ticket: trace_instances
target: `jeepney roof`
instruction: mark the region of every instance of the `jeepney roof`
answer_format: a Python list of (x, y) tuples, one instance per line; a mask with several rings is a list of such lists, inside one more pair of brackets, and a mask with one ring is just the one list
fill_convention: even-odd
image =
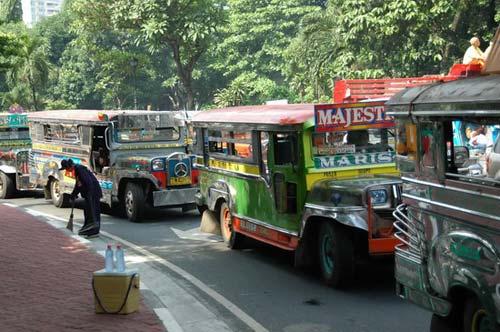
[[(130, 110), (83, 110), (55, 110), (34, 112), (29, 114), (28, 117), (30, 120), (49, 121), (70, 122), (101, 123), (106, 123), (116, 119), (120, 114), (133, 115), (145, 115), (164, 114), (167, 112), (165, 111)], [(103, 120), (99, 118), (99, 115), (105, 115), (108, 120)]]
[(200, 112), (193, 117), (192, 122), (200, 124), (207, 123), (222, 123), (265, 125), (285, 125), (285, 126), (302, 124), (314, 117), (314, 104), (285, 104), (283, 105), (260, 105), (220, 108)]
[[(500, 75), (489, 75), (463, 79), (454, 81), (410, 88), (398, 93), (387, 102), (385, 106), (389, 108), (389, 114), (394, 115), (408, 115), (410, 111), (415, 115), (451, 115), (457, 111), (461, 113), (470, 113), (486, 115), (500, 114)], [(413, 110), (409, 109), (411, 105), (415, 108)]]

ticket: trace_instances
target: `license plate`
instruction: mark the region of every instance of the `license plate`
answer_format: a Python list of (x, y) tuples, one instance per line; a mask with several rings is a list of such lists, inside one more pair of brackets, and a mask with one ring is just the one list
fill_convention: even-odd
[(191, 184), (191, 178), (189, 177), (173, 177), (175, 178), (170, 178), (170, 185), (182, 185)]

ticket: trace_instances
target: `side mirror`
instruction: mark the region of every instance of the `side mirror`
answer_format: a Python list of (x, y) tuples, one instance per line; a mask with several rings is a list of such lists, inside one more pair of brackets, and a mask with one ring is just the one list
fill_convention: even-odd
[(110, 174), (110, 167), (103, 167), (102, 170), (102, 174), (105, 176), (109, 176)]
[(463, 146), (455, 146), (454, 149), (454, 163), (456, 167), (462, 167), (464, 164), (469, 158), (469, 151), (467, 147)]

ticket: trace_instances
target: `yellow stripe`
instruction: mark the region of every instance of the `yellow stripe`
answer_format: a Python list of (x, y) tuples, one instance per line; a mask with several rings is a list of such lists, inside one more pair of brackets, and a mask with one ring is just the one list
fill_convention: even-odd
[(209, 162), (209, 166), (211, 167), (239, 173), (254, 175), (258, 175), (260, 174), (258, 166), (234, 162), (218, 160), (210, 159)]
[(34, 143), (33, 142), (32, 149), (35, 150), (41, 150), (55, 152), (62, 152), (63, 150), (62, 146), (54, 145), (50, 144)]
[(375, 167), (371, 166), (364, 168), (357, 167), (341, 168), (326, 170), (322, 170), (314, 169), (313, 171), (306, 175), (306, 180), (308, 191), (312, 188), (313, 184), (319, 180), (330, 178), (339, 179), (351, 178), (355, 178), (367, 175), (400, 175), (393, 163), (391, 166), (388, 165), (380, 167)]

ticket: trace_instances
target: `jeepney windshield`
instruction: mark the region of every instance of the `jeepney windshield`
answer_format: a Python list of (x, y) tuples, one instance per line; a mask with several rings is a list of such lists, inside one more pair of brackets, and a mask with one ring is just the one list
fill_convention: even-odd
[(179, 140), (180, 136), (180, 127), (176, 125), (176, 121), (173, 115), (166, 112), (165, 114), (137, 115), (132, 115), (120, 116), (118, 120), (118, 125), (115, 131), (115, 138), (118, 143), (131, 143), (148, 142), (171, 141)]
[(394, 146), (395, 142), (393, 129), (381, 128), (383, 129), (366, 129), (345, 131), (317, 132), (313, 133), (313, 156), (316, 168), (327, 168), (357, 166), (376, 164), (394, 163)]
[(26, 127), (23, 127), (19, 128), (0, 128), (0, 140), (23, 140), (30, 139), (29, 133), (29, 129)]

